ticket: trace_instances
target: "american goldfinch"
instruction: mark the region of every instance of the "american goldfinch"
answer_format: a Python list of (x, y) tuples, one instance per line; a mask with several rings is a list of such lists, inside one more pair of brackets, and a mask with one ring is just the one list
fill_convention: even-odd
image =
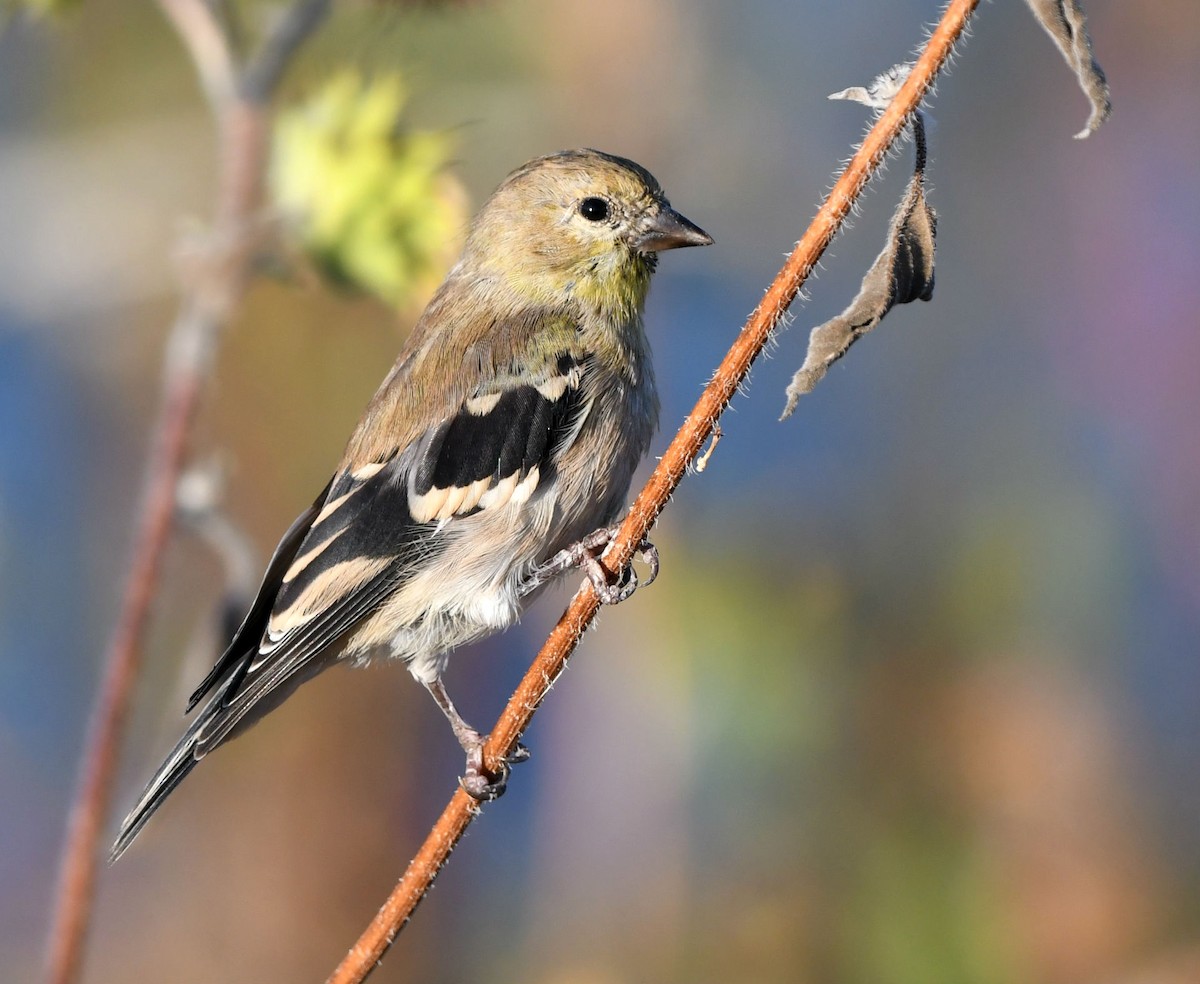
[(482, 772), (482, 737), (458, 714), (441, 681), (450, 650), (508, 626), (548, 579), (574, 565), (583, 566), (604, 602), (621, 601), (636, 579), (610, 585), (595, 557), (621, 513), (635, 467), (647, 449), (660, 411), (641, 313), (659, 250), (711, 244), (711, 237), (671, 207), (656, 179), (637, 163), (593, 150), (571, 150), (536, 159), (510, 173), (475, 217), (461, 258), (436, 293), (361, 419), (328, 485), (283, 536), (268, 566), (256, 599), (225, 652), (192, 696), (187, 709), (208, 700), (125, 818), (110, 857), (120, 856), (161, 803), (207, 753), (240, 733), (288, 697), (299, 685), (340, 660), (361, 665), (381, 650), (401, 659), (436, 699), (468, 757), (464, 789), (483, 800), (497, 795), (504, 779)]

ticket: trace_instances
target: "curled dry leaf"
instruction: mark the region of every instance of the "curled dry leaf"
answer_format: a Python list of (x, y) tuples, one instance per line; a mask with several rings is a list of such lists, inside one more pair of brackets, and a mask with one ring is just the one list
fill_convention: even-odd
[(878, 75), (867, 87), (856, 86), (828, 95), (830, 100), (850, 100), (859, 102), (881, 112), (892, 100), (906, 81), (913, 67), (913, 63), (901, 63)]
[(1091, 113), (1084, 129), (1075, 135), (1075, 139), (1085, 139), (1111, 115), (1111, 104), (1108, 84), (1104, 73), (1094, 57), (1081, 0), (1025, 0), (1035, 17), (1047, 32), (1075, 73), (1081, 87), (1091, 102)]
[(712, 455), (723, 436), (723, 433), (719, 423), (714, 422), (711, 436), (707, 449), (696, 459), (694, 467), (696, 472), (700, 473), (704, 472)]
[[(926, 200), (924, 186), (926, 147), (923, 116), (917, 111), (912, 120), (916, 146), (916, 159), (914, 172), (889, 226), (887, 243), (863, 279), (859, 292), (849, 306), (841, 314), (812, 330), (804, 363), (794, 376), (786, 392), (787, 402), (780, 420), (791, 416), (800, 397), (813, 389), (834, 362), (841, 358), (853, 343), (876, 326), (894, 305), (931, 299), (933, 293), (936, 226), (936, 214)], [(854, 99), (876, 108), (877, 81), (870, 88), (846, 90), (835, 97)], [(892, 77), (897, 70), (893, 70), (881, 79)]]

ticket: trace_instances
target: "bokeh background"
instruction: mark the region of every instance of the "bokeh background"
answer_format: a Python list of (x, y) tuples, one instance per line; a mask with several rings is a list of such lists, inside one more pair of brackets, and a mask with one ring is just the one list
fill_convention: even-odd
[[(1088, 110), (1071, 74), (1021, 3), (987, 4), (932, 106), (931, 197), (941, 216), (936, 298), (900, 309), (849, 354), (785, 424), (775, 421), (810, 327), (842, 309), (877, 250), (908, 166), (897, 160), (827, 257), (808, 301), (734, 406), (708, 470), (685, 480), (656, 533), (665, 567), (658, 585), (601, 618), (526, 738), (534, 756), (473, 829), (374, 981), (585, 983), (629, 982), (829, 982), (851, 984), (1169, 984), (1200, 981), (1200, 6), (1192, 0), (1089, 0), (1092, 36), (1113, 88), (1115, 117), (1090, 141), (1072, 141)], [(171, 256), (182, 231), (211, 212), (215, 136), (187, 58), (153, 3), (87, 0), (58, 20), (11, 19), (0, 36), (0, 979), (35, 980), (81, 743), (122, 584), (167, 327), (177, 299)], [(306, 98), (342, 67), (405, 73), (411, 126), (448, 131), (467, 212), (517, 163), (561, 146), (594, 145), (643, 162), (717, 245), (664, 257), (647, 311), (664, 399), (662, 449), (865, 127), (862, 108), (824, 98), (905, 58), (937, 4), (517, 0), (440, 10), (382, 4), (343, 6), (289, 74), (283, 102)], [(382, 900), (453, 788), (461, 757), (434, 705), (398, 665), (330, 672), (192, 775), (120, 864), (102, 874), (86, 981), (250, 982), (323, 980)], [(195, 443), (227, 463), (229, 512), (262, 554), (318, 489), (412, 321), (412, 313), (295, 277), (258, 282), (226, 338)], [(179, 733), (183, 698), (209, 662), (223, 570), (200, 541), (181, 533), (171, 547), (115, 801), (121, 812)], [(487, 727), (568, 596), (566, 589), (541, 601), (516, 630), (455, 657), (448, 681), (467, 717)]]

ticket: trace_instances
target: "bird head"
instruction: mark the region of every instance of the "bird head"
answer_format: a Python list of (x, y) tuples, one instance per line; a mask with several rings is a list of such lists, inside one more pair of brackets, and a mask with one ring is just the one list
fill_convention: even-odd
[(521, 292), (537, 298), (571, 296), (606, 307), (637, 308), (642, 304), (658, 251), (712, 243), (712, 237), (671, 207), (659, 183), (648, 171), (632, 161), (593, 150), (571, 150), (535, 159), (510, 174), (479, 212), (468, 241), (467, 256), (481, 266), (499, 272)]

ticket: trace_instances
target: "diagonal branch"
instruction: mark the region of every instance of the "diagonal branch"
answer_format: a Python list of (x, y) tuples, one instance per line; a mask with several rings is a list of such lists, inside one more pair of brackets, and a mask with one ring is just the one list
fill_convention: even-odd
[[(933, 83), (980, 0), (951, 0), (903, 87), (876, 122), (753, 313), (638, 496), (604, 560), (610, 568), (619, 570), (631, 561), (635, 546), (645, 537), (715, 427), (720, 416), (849, 213), (853, 205)], [(459, 788), (387, 900), (350, 951), (328, 979), (326, 984), (358, 984), (370, 974), (415, 910), (475, 816), (481, 811), (475, 801)], [(507, 704), (484, 749), (485, 768), (493, 770), (514, 751), (520, 737), (600, 607), (595, 593), (586, 582), (571, 602)]]
[(259, 237), (256, 228), (269, 149), (269, 115), (265, 104), (289, 57), (322, 20), (330, 0), (296, 0), (275, 31), (264, 42), (256, 99), (247, 98), (232, 44), (223, 22), (206, 0), (158, 0), (191, 54), (217, 122), (219, 133), (219, 177), (214, 219), (209, 232), (188, 252), (184, 296), (168, 338), (162, 396), (141, 499), (131, 566), (118, 620), (105, 657), (103, 679), (87, 735), (79, 783), (70, 814), (46, 955), (46, 980), (52, 984), (68, 984), (78, 978), (95, 891), (98, 842), (105, 819), (133, 689), (141, 665), (141, 646), (175, 512), (175, 489), (187, 455), (189, 438), (222, 334), (250, 280)]

